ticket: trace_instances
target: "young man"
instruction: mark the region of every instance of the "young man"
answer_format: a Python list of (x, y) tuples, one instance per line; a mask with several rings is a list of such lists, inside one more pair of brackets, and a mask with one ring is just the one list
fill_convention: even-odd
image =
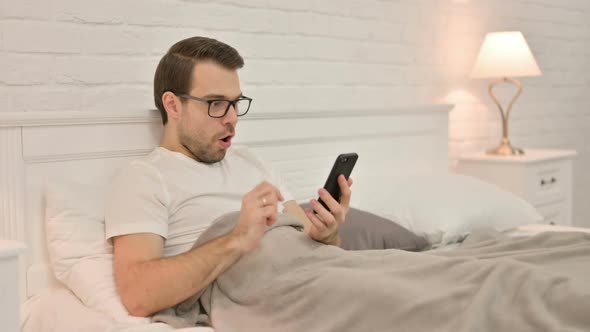
[[(154, 99), (163, 119), (164, 133), (161, 145), (146, 157), (133, 162), (116, 177), (107, 201), (106, 216), (106, 236), (113, 242), (115, 280), (122, 301), (133, 316), (148, 316), (160, 310), (171, 307), (200, 291), (243, 256), (257, 247), (266, 229), (276, 221), (279, 211), (295, 215), (304, 222), (306, 233), (313, 239), (326, 244), (339, 245), (338, 228), (344, 221), (349, 208), (351, 179), (347, 182), (342, 176), (338, 179), (342, 195), (339, 203), (321, 188), (318, 194), (330, 209), (331, 213), (315, 200), (310, 201), (314, 211), (303, 211), (293, 199), (272, 169), (245, 149), (230, 148), (232, 138), (236, 133), (238, 118), (248, 112), (252, 100), (242, 94), (237, 70), (244, 65), (243, 59), (234, 48), (216, 40), (202, 37), (192, 37), (174, 44), (158, 64), (154, 80)], [(240, 210), (239, 219), (232, 232), (196, 249), (191, 249), (199, 234), (219, 216)]]

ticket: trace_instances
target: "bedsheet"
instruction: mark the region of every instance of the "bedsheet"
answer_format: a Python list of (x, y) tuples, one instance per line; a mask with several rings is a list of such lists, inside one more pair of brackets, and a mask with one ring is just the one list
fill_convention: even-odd
[(131, 325), (117, 324), (108, 317), (83, 305), (75, 295), (65, 288), (52, 288), (43, 293), (29, 299), (23, 306), (21, 312), (21, 328), (22, 332), (77, 332), (81, 331), (88, 332), (167, 332), (171, 331), (194, 332), (213, 332), (213, 329), (205, 327), (195, 327), (180, 329), (175, 329), (169, 325), (163, 323), (141, 324)]
[[(590, 233), (590, 228), (586, 228), (571, 226), (554, 225), (544, 224), (529, 224), (525, 225), (522, 225), (516, 228), (505, 231), (504, 234), (510, 237), (528, 237), (539, 234), (545, 232), (581, 232)], [(438, 246), (428, 250), (430, 252), (437, 252), (448, 251), (456, 249), (460, 247), (462, 243), (457, 242)]]

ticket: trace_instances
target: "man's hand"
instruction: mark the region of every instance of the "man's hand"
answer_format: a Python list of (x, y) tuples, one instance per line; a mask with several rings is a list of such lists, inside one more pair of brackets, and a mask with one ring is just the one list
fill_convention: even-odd
[(305, 213), (311, 222), (311, 224), (308, 230), (308, 235), (314, 240), (328, 244), (339, 245), (340, 239), (338, 233), (339, 226), (344, 222), (349, 209), (351, 194), (350, 186), (354, 183), (350, 177), (347, 181), (343, 175), (338, 176), (338, 182), (341, 193), (339, 204), (324, 188), (319, 189), (319, 194), (324, 203), (329, 207), (330, 211), (324, 208), (317, 200), (313, 199), (310, 202), (315, 213), (310, 209), (305, 209)]
[(277, 188), (268, 182), (264, 181), (255, 187), (254, 189), (243, 196), (239, 220), (231, 234), (237, 242), (239, 248), (245, 252), (249, 252), (257, 248), (267, 228), (276, 222), (277, 218), (277, 203), (284, 200), (283, 196)]

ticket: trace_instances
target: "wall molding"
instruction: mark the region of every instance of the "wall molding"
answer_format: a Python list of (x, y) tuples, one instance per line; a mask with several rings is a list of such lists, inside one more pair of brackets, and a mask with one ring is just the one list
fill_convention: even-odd
[[(0, 112), (0, 128), (5, 127), (63, 126), (74, 125), (114, 124), (133, 123), (141, 123), (162, 122), (159, 114), (155, 109), (143, 112), (89, 112), (79, 111), (13, 112)], [(265, 120), (298, 119), (346, 117), (387, 116), (396, 116), (410, 114), (426, 114), (448, 112), (452, 109), (453, 105), (449, 104), (437, 104), (431, 105), (397, 106), (390, 109), (355, 110), (340, 111), (294, 112), (270, 112), (249, 114), (240, 121)]]
[(25, 164), (34, 164), (47, 163), (69, 161), (79, 160), (98, 159), (113, 158), (126, 157), (143, 156), (149, 154), (153, 149), (137, 149), (135, 150), (105, 151), (106, 152), (79, 153), (66, 154), (37, 156), (29, 157), (25, 157), (24, 160)]

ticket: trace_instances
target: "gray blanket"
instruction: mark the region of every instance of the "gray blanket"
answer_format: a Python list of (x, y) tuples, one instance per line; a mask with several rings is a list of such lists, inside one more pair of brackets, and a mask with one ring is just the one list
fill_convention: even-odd
[[(200, 293), (171, 310), (155, 316), (154, 320), (167, 322), (177, 327), (193, 326), (207, 316), (217, 332), (277, 331), (284, 332), (319, 331), (323, 332), (364, 331), (453, 331), (573, 331), (590, 331), (590, 233), (545, 233), (529, 238), (508, 238), (498, 233), (486, 232), (471, 235), (459, 249), (447, 252), (425, 252), (419, 253), (396, 250), (362, 251), (348, 251), (314, 242), (302, 232), (300, 222), (284, 214), (266, 233), (259, 248), (241, 259)], [(219, 219), (197, 242), (198, 246), (230, 231), (238, 214)]]

